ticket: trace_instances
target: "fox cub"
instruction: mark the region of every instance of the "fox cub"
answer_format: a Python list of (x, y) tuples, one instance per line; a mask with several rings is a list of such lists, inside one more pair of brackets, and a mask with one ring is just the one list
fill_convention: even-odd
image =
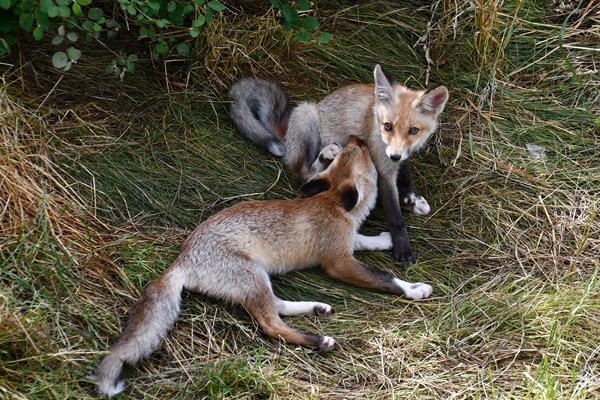
[(405, 282), (386, 272), (360, 262), (353, 257), (354, 250), (390, 250), (392, 243), (388, 233), (370, 237), (358, 234), (357, 230), (375, 204), (377, 173), (365, 143), (360, 138), (352, 137), (326, 170), (318, 173), (300, 188), (301, 197), (291, 200), (249, 201), (239, 203), (214, 215), (201, 224), (187, 239), (174, 263), (157, 279), (148, 285), (141, 300), (131, 310), (129, 319), (120, 337), (101, 362), (95, 375), (91, 377), (101, 394), (111, 396), (123, 391), (124, 385), (119, 379), (124, 363), (135, 363), (158, 347), (180, 312), (181, 292), (185, 289), (241, 305), (251, 314), (266, 335), (289, 343), (326, 351), (331, 350), (335, 343), (333, 338), (291, 328), (282, 321), (280, 316), (314, 313), (320, 316), (331, 314), (331, 305), (317, 302), (282, 300), (274, 295), (269, 276), (320, 265), (331, 276), (360, 287), (371, 288), (412, 299), (423, 299), (430, 296), (432, 289), (428, 284)]
[(424, 198), (415, 194), (412, 185), (408, 160), (410, 155), (422, 147), (437, 128), (438, 119), (448, 99), (448, 91), (443, 85), (428, 92), (407, 88), (383, 73), (378, 64), (374, 70), (374, 84), (354, 84), (345, 86), (331, 93), (318, 103), (304, 102), (292, 109), (287, 96), (280, 84), (275, 81), (249, 77), (241, 79), (230, 88), (229, 95), (232, 99), (230, 110), (231, 120), (242, 135), (277, 156), (281, 156), (288, 167), (300, 177), (302, 181), (307, 181), (323, 168), (325, 163), (348, 142), (350, 133), (357, 133), (367, 143), (379, 177), (378, 185), (381, 202), (390, 225), (394, 259), (403, 262), (413, 262), (414, 258), (401, 208), (407, 209), (419, 215), (429, 214), (430, 206)]

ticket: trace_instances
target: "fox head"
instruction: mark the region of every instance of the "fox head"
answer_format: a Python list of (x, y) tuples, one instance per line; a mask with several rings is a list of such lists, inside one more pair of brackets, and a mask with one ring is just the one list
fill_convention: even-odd
[(342, 208), (353, 215), (362, 222), (372, 208), (374, 207), (377, 193), (377, 171), (371, 159), (367, 145), (363, 140), (355, 136), (350, 136), (350, 140), (325, 170), (303, 185), (300, 189), (300, 193), (306, 198), (326, 191), (327, 196), (334, 205)]
[(374, 117), (383, 142), (386, 146), (385, 151), (387, 156), (394, 162), (403, 161), (409, 158), (411, 154), (423, 146), (437, 127), (437, 120), (444, 108), (449, 96), (447, 88), (443, 86), (438, 87), (428, 92), (420, 90), (413, 90), (398, 83), (385, 75), (380, 66), (376, 65), (374, 70), (375, 86)]

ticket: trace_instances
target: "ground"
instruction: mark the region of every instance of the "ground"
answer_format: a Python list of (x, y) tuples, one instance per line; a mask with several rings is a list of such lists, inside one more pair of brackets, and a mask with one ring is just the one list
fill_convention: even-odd
[[(451, 94), (438, 131), (411, 163), (416, 187), (433, 208), (429, 215), (407, 217), (417, 263), (406, 265), (395, 264), (389, 252), (361, 253), (359, 258), (405, 279), (430, 283), (435, 290), (430, 300), (415, 302), (354, 288), (330, 279), (317, 269), (273, 279), (276, 292), (285, 299), (323, 301), (335, 307), (332, 317), (301, 316), (286, 319), (290, 325), (335, 337), (337, 346), (331, 354), (307, 350), (264, 337), (243, 309), (193, 294), (184, 294), (182, 315), (160, 349), (140, 364), (125, 370), (126, 389), (121, 398), (174, 399), (195, 398), (398, 399), (588, 399), (600, 397), (600, 299), (597, 276), (600, 265), (600, 83), (599, 79), (600, 5), (592, 0), (576, 3), (532, 1), (445, 2), (319, 3), (315, 15), (334, 39), (327, 45), (297, 42), (293, 32), (285, 31), (266, 7), (245, 14), (237, 1), (200, 35), (190, 59), (150, 60), (145, 44), (124, 35), (118, 45), (141, 56), (136, 73), (121, 81), (103, 70), (113, 56), (91, 43), (76, 66), (65, 75), (52, 69), (50, 48), (23, 38), (7, 61), (0, 85), (0, 395), (8, 399), (93, 398), (95, 389), (87, 378), (119, 333), (128, 311), (146, 285), (172, 262), (185, 238), (197, 224), (219, 210), (244, 199), (294, 198), (300, 185), (280, 161), (242, 139), (227, 118), (227, 87), (244, 75), (270, 76), (283, 82), (293, 100), (318, 99), (348, 82), (371, 82), (373, 65), (381, 62), (399, 81), (417, 89), (446, 85)], [(387, 228), (380, 206), (371, 215), (361, 231), (376, 234)]]

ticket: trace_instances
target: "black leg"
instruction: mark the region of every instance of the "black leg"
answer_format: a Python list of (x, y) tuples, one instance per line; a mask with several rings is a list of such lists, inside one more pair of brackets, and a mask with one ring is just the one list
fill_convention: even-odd
[(400, 204), (397, 185), (394, 181), (387, 180), (385, 176), (380, 175), (378, 179), (379, 192), (382, 205), (387, 219), (390, 225), (390, 232), (392, 237), (393, 247), (393, 253), (394, 259), (400, 262), (407, 263), (414, 262), (415, 257), (410, 245), (410, 241)]

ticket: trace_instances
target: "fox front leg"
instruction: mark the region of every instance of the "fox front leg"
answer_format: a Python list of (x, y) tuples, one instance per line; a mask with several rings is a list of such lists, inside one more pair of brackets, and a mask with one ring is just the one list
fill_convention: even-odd
[(384, 176), (380, 174), (378, 178), (378, 184), (380, 197), (384, 212), (390, 226), (390, 231), (393, 246), (392, 253), (395, 260), (404, 263), (409, 263), (414, 262), (415, 256), (412, 250), (405, 222), (400, 205), (398, 193), (398, 189), (395, 182), (388, 179)]
[(322, 266), (326, 273), (332, 277), (359, 287), (375, 289), (388, 294), (400, 295), (412, 300), (419, 300), (428, 298), (432, 293), (432, 287), (427, 284), (419, 282), (409, 282), (398, 279), (389, 273), (367, 264), (360, 262), (349, 255), (344, 257), (338, 257), (323, 261)]
[(409, 162), (408, 159), (400, 163), (396, 184), (398, 189), (400, 204), (403, 209), (411, 211), (418, 215), (427, 215), (430, 211), (430, 206), (424, 197), (416, 195), (413, 188)]

